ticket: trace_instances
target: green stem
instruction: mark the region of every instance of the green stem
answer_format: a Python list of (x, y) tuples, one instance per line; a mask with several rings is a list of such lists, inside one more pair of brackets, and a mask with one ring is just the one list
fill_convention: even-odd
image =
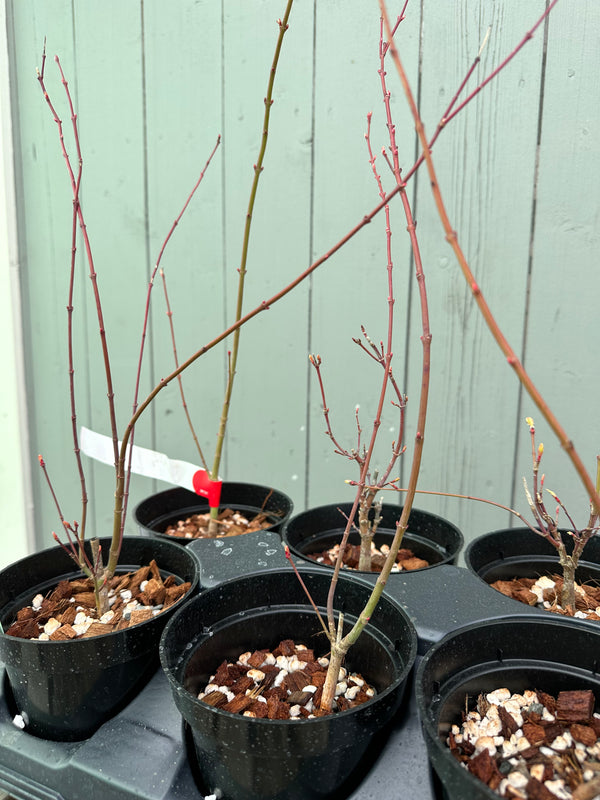
[[(279, 32), (269, 78), (267, 92), (264, 101), (265, 107), (262, 130), (262, 137), (260, 149), (257, 161), (254, 167), (254, 174), (246, 216), (239, 274), (235, 321), (238, 322), (242, 317), (243, 300), (251, 226), (254, 207), (260, 175), (263, 169), (263, 163), (267, 145), (274, 81), (284, 36), (288, 28), (288, 22), (291, 11), (293, 0), (288, 0), (283, 19), (278, 20)], [(238, 357), (241, 330), (239, 326), (234, 333), (228, 372), (228, 377), (221, 415), (211, 475), (212, 480), (218, 479), (221, 460)], [(216, 519), (218, 508), (211, 508), (211, 518)]]

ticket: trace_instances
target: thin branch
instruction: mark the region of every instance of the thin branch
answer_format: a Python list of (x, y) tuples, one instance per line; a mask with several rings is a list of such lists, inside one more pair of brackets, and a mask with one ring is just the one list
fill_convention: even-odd
[[(133, 413), (136, 412), (138, 401), (145, 344), (149, 319), (151, 294), (157, 272), (160, 268), (163, 256), (170, 240), (201, 183), (210, 164), (221, 142), (221, 136), (218, 134), (216, 142), (204, 165), (202, 170), (179, 213), (173, 222), (161, 246), (155, 265), (151, 274), (146, 296), (137, 370), (134, 390), (133, 407)], [(131, 472), (131, 462), (134, 439), (133, 433), (130, 442), (131, 447), (124, 490), (124, 497), (121, 530), (121, 538), (123, 534), (128, 501)], [(206, 463), (187, 410), (181, 380), (179, 379), (180, 387), (186, 415), (203, 464), (206, 469)], [(173, 346), (175, 350), (174, 332), (171, 325)], [(166, 284), (162, 283), (165, 287), (166, 294)], [(176, 356), (176, 366), (178, 365)]]
[[(65, 146), (62, 123), (51, 101), (44, 82), (45, 52), (42, 59), (42, 68), (38, 72), (38, 80), (48, 106), (58, 127), (60, 145), (66, 166), (71, 185), (76, 212), (83, 238), (85, 254), (89, 269), (89, 275), (92, 285), (99, 330), (106, 382), (111, 433), (116, 467), (118, 460), (118, 440), (112, 376), (102, 308), (92, 252), (79, 195), (79, 183), (73, 171), (68, 153)], [(74, 111), (70, 91), (61, 66), (59, 59), (56, 55), (54, 59), (58, 67), (70, 110), (74, 139), (79, 163), (82, 161), (78, 128), (77, 117)]]
[[(268, 137), (271, 107), (273, 103), (273, 87), (284, 37), (288, 27), (293, 0), (288, 0), (283, 18), (278, 20), (279, 32), (269, 78), (266, 96), (264, 100), (265, 108), (262, 129), (261, 144), (257, 160), (253, 167), (254, 173), (246, 215), (238, 280), (238, 289), (235, 316), (235, 322), (242, 320), (244, 289), (252, 219), (260, 176), (262, 172)], [(221, 460), (238, 358), (241, 326), (235, 327), (227, 380), (211, 473), (211, 480), (218, 480)], [(211, 508), (211, 518), (215, 519), (219, 508)]]
[[(201, 462), (204, 469), (208, 472), (208, 467), (192, 421), (188, 406), (186, 401), (182, 378), (181, 374), (177, 376), (182, 404), (188, 425)], [(170, 329), (175, 364), (176, 368), (179, 364), (173, 320), (173, 314), (169, 299), (164, 271), (160, 268), (160, 276), (162, 280), (165, 300)]]

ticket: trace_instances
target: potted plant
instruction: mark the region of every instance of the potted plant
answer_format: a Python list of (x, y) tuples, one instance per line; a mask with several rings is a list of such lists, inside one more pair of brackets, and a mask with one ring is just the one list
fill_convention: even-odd
[[(397, 568), (404, 576), (440, 565), (456, 563), (463, 539), (461, 532), (450, 522), (434, 514), (413, 508), (409, 520), (409, 526), (404, 536), (402, 559)], [(344, 502), (315, 507), (294, 516), (285, 524), (282, 534), (285, 541), (296, 558), (310, 559), (325, 566), (332, 566), (352, 503)], [(344, 555), (346, 566), (360, 571), (373, 572), (382, 565), (387, 547), (393, 538), (396, 522), (403, 509), (395, 504), (382, 503), (380, 510), (363, 524), (377, 520), (373, 534), (373, 549), (376, 563), (361, 567), (359, 560), (361, 541), (359, 530), (350, 531), (349, 545)]]
[[(598, 626), (587, 625), (575, 626), (563, 618), (531, 616), (507, 617), (482, 624), (474, 624), (454, 630), (428, 651), (421, 662), (416, 682), (417, 700), (430, 760), (449, 800), (467, 797), (479, 800), (505, 795), (512, 785), (517, 796), (530, 798), (564, 796), (567, 790), (572, 797), (593, 797), (597, 790), (597, 779), (586, 773), (584, 738), (589, 744), (598, 738), (600, 686), (596, 658), (600, 633)], [(580, 756), (575, 770), (564, 770), (568, 760), (575, 758), (575, 752)], [(462, 720), (469, 722), (469, 731), (461, 730)], [(563, 737), (568, 744), (562, 749), (557, 737)]]
[[(290, 569), (235, 578), (200, 594), (166, 631), (161, 644), (161, 663), (168, 678), (175, 703), (191, 729), (198, 768), (204, 790), (243, 800), (260, 797), (309, 798), (333, 794), (354, 784), (374, 761), (372, 745), (366, 763), (361, 762), (374, 737), (381, 741), (400, 706), (416, 654), (416, 633), (405, 612), (390, 598), (382, 597), (366, 629), (346, 662), (349, 686), (355, 671), (367, 675), (377, 694), (363, 704), (336, 714), (316, 715), (300, 721), (286, 716), (283, 702), (278, 704), (280, 718), (259, 717), (260, 706), (274, 708), (278, 700), (267, 688), (255, 691), (256, 704), (241, 714), (196, 699), (207, 684), (226, 680), (230, 689), (237, 692), (235, 684), (219, 675), (211, 681), (217, 667), (222, 674), (228, 660), (235, 666), (241, 653), (257, 656), (256, 664), (293, 632), (295, 645), (303, 644), (323, 661), (330, 646), (327, 638), (316, 630), (313, 602), (324, 612), (330, 588), (330, 576), (322, 570), (302, 570), (300, 583)], [(339, 583), (341, 635), (355, 626), (371, 594), (370, 585), (340, 576)], [(205, 695), (212, 703), (220, 692)], [(303, 669), (288, 674), (302, 676)], [(263, 683), (268, 668), (263, 666)]]
[[(177, 377), (182, 404), (199, 460), (203, 467), (194, 475), (194, 492), (181, 488), (166, 490), (142, 500), (134, 510), (134, 516), (141, 531), (153, 535), (161, 535), (186, 544), (191, 540), (243, 534), (265, 529), (278, 530), (292, 512), (293, 504), (289, 496), (273, 487), (256, 484), (222, 481), (220, 471), (237, 367), (241, 333), (244, 295), (253, 216), (260, 178), (263, 171), (268, 139), (275, 77), (291, 10), (291, 2), (278, 22), (279, 31), (264, 100), (264, 114), (262, 119), (259, 151), (253, 167), (253, 175), (245, 217), (238, 273), (233, 334), (227, 356), (226, 383), (212, 461), (209, 466), (193, 424), (184, 392), (181, 373)], [(169, 299), (164, 271), (160, 269), (163, 285), (176, 369), (179, 365), (173, 316)], [(160, 257), (153, 274), (157, 273)]]
[[(600, 606), (600, 597), (596, 590), (599, 570), (600, 540), (596, 535), (598, 530), (598, 514), (593, 505), (586, 525), (579, 528), (556, 494), (546, 487), (546, 492), (552, 497), (556, 507), (554, 515), (547, 510), (542, 491), (544, 487), (544, 476), (539, 477), (539, 468), (544, 448), (541, 444), (536, 449), (534, 420), (527, 418), (531, 439), (533, 467), (533, 492), (529, 491), (524, 479), (525, 490), (535, 522), (535, 526), (515, 512), (526, 524), (527, 528), (502, 530), (482, 535), (471, 542), (465, 554), (466, 565), (476, 574), (499, 591), (516, 600), (532, 605), (543, 604), (547, 609), (573, 617), (600, 619), (596, 609)], [(561, 510), (569, 527), (559, 527)], [(582, 561), (585, 552), (586, 561)]]
[[(278, 532), (293, 512), (293, 502), (287, 494), (271, 487), (252, 483), (225, 481), (220, 486), (219, 516), (221, 520), (217, 537), (226, 537), (266, 530)], [(193, 492), (182, 487), (174, 487), (149, 496), (140, 501), (132, 513), (141, 533), (185, 544), (208, 537), (207, 518), (210, 514), (209, 498), (203, 499)]]
[[(94, 258), (81, 202), (83, 167), (78, 121), (69, 87), (59, 60), (55, 58), (67, 101), (76, 156), (72, 161), (67, 148), (64, 126), (46, 87), (46, 49), (37, 78), (45, 101), (56, 124), (73, 198), (67, 340), (70, 407), (75, 458), (82, 491), (81, 519), (72, 522), (65, 518), (44, 458), (38, 458), (61, 521), (61, 535), (53, 534), (59, 546), (19, 561), (2, 571), (0, 652), (6, 668), (18, 717), (29, 732), (45, 738), (71, 740), (86, 738), (129, 701), (158, 667), (158, 640), (163, 627), (176, 602), (196, 589), (198, 582), (197, 558), (190, 552), (184, 551), (174, 542), (124, 536), (134, 431), (138, 420), (160, 391), (204, 353), (262, 310), (262, 305), (236, 321), (224, 332), (161, 380), (143, 401), (139, 402), (140, 379), (153, 279), (148, 287), (132, 414), (119, 441), (112, 369)], [(107, 393), (115, 483), (112, 539), (86, 538), (88, 497), (77, 423), (73, 317), (78, 229), (89, 271), (98, 326)], [(218, 146), (218, 139), (205, 167), (163, 244), (156, 268), (178, 222), (199, 185)], [(280, 21), (279, 49), (287, 24)]]
[[(355, 501), (308, 509), (290, 520), (283, 528), (284, 540), (296, 556), (313, 558), (331, 567), (337, 564), (364, 572), (375, 572), (383, 570), (389, 548), (393, 546), (398, 520), (405, 519), (403, 507), (384, 504), (380, 493), (389, 483), (405, 450), (404, 437), (407, 396), (401, 391), (393, 372), (394, 360), (395, 300), (392, 276), (393, 256), (391, 211), (388, 205), (385, 210), (386, 251), (388, 255), (387, 308), (387, 330), (378, 344), (361, 324), (361, 334), (352, 340), (383, 372), (371, 437), (363, 443), (359, 404), (355, 408), (356, 444), (351, 448), (345, 447), (333, 431), (321, 367), (321, 355), (311, 355), (309, 359), (317, 378), (325, 423), (325, 431), (337, 454), (357, 466), (359, 481), (346, 481), (359, 489)], [(402, 537), (404, 545), (398, 552), (393, 570), (411, 571), (442, 563), (454, 563), (462, 544), (462, 534), (454, 525), (434, 515), (412, 509), (412, 496), (405, 512), (411, 515)], [(423, 335), (422, 391), (419, 412), (419, 432), (424, 430), (430, 371), (428, 303), (424, 285), (422, 260), (411, 209), (406, 193), (402, 190), (401, 195), (420, 292)], [(406, 181), (401, 169), (392, 110), (392, 98), (386, 78), (386, 59), (388, 47), (381, 38), (379, 50), (379, 75), (388, 133), (388, 146), (381, 152), (397, 186), (403, 187)], [(390, 453), (383, 468), (374, 467), (374, 449), (386, 404), (390, 404), (399, 414), (394, 428), (397, 438), (391, 443)], [(380, 198), (386, 198), (382, 176), (377, 167), (371, 139), (372, 114), (368, 113), (365, 138), (371, 167)], [(412, 467), (415, 484), (419, 469), (419, 455)], [(372, 378), (361, 382), (371, 391)]]
[[(0, 650), (20, 718), (32, 734), (54, 739), (80, 739), (86, 737), (130, 699), (155, 671), (158, 659), (157, 646), (161, 630), (177, 602), (197, 587), (198, 573), (195, 557), (168, 543), (152, 543), (145, 539), (123, 537), (129, 476), (126, 464), (127, 444), (119, 451), (111, 365), (93, 256), (80, 199), (83, 165), (77, 122), (70, 91), (58, 58), (57, 63), (71, 116), (78, 166), (72, 166), (65, 142), (62, 122), (49, 96), (45, 81), (45, 49), (37, 79), (58, 129), (60, 143), (73, 195), (73, 207), (67, 331), (69, 390), (75, 459), (82, 492), (81, 518), (71, 522), (65, 518), (43, 457), (38, 458), (60, 517), (61, 535), (53, 534), (58, 546), (21, 560), (3, 570), (0, 582)], [(86, 538), (88, 497), (86, 480), (79, 447), (75, 383), (73, 307), (78, 227), (81, 233), (93, 290), (106, 381), (116, 477), (113, 538)], [(126, 429), (129, 436), (133, 430), (134, 422)]]
[[(523, 527), (501, 529), (478, 536), (470, 542), (465, 552), (465, 562), (468, 569), (499, 592), (525, 605), (543, 607), (550, 611), (576, 618), (597, 619), (600, 597), (596, 585), (600, 572), (597, 566), (600, 542), (596, 535), (598, 531), (597, 514), (592, 506), (586, 526), (577, 525), (555, 492), (544, 486), (546, 475), (539, 476), (539, 469), (544, 449), (543, 445), (536, 446), (533, 418), (526, 418), (531, 440), (533, 480), (532, 491), (523, 477), (524, 489), (534, 522), (516, 510), (497, 502), (482, 498), (449, 493), (424, 491), (428, 494), (443, 494), (465, 500), (480, 502), (509, 512), (523, 522)], [(544, 488), (556, 504), (554, 515), (548, 511), (543, 494)], [(570, 527), (559, 527), (561, 511)]]

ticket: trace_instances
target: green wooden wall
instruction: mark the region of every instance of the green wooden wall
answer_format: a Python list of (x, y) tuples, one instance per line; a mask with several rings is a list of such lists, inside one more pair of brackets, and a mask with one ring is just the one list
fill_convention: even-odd
[[(66, 307), (72, 200), (54, 125), (35, 78), (47, 40), (46, 82), (70, 139), (69, 115), (53, 56), (60, 55), (78, 113), (84, 162), (82, 200), (102, 291), (121, 430), (129, 416), (147, 281), (162, 242), (220, 133), (223, 143), (164, 256), (181, 357), (212, 339), (232, 318), (244, 220), (262, 124), (263, 102), (283, 0), (116, 1), (8, 0), (24, 329), (32, 454), (43, 453), (67, 518), (78, 517), (78, 480), (72, 461), (66, 363)], [(449, 213), (478, 281), (505, 331), (592, 470), (600, 444), (597, 361), (600, 221), (600, 6), (593, 0), (560, 0), (551, 17), (513, 62), (441, 135), (433, 151)], [(349, 448), (356, 442), (355, 405), (366, 436), (377, 401), (378, 368), (351, 342), (363, 323), (374, 340), (384, 338), (387, 307), (385, 222), (381, 214), (289, 296), (252, 321), (244, 331), (222, 476), (275, 485), (291, 494), (297, 509), (351, 498), (355, 468), (335, 453), (325, 433), (317, 386), (307, 360), (309, 351), (321, 354), (334, 434)], [(378, 71), (379, 13), (376, 0), (296, 0), (277, 75), (267, 155), (254, 216), (248, 265), (246, 309), (271, 296), (332, 246), (379, 201), (365, 146), (366, 114), (373, 111), (372, 141), (377, 154), (387, 140)], [(423, 171), (409, 184), (424, 261), (433, 333), (431, 391), (421, 488), (478, 495), (526, 509), (520, 478), (529, 471), (530, 451), (524, 416), (536, 416), (548, 482), (579, 521), (585, 519), (588, 503), (569, 464), (490, 337), (444, 238)], [(513, 49), (543, 10), (545, 0), (411, 0), (397, 39), (430, 135), (492, 25), (474, 80), (483, 78)], [(419, 386), (420, 332), (418, 301), (401, 204), (392, 202), (395, 287), (395, 373), (408, 397), (405, 465), (412, 452)], [(76, 367), (79, 423), (108, 434), (105, 386), (86, 266), (80, 251), (75, 295)], [(227, 344), (202, 357), (185, 377), (189, 406), (207, 450), (213, 447), (224, 386)], [(164, 390), (137, 430), (135, 442), (186, 460), (196, 459), (175, 385)], [(459, 523), (467, 538), (510, 523), (507, 514), (476, 503), (422, 495), (417, 504)], [(162, 289), (156, 285), (142, 388), (148, 390), (173, 367)], [(113, 485), (110, 467), (87, 463), (95, 532), (110, 531)], [(413, 125), (391, 63), (388, 72), (402, 165), (411, 167), (418, 149)], [(47, 545), (58, 523), (42, 476), (33, 470), (37, 546)], [(383, 465), (399, 428), (395, 412), (386, 408), (376, 463)], [(132, 504), (156, 488), (149, 479), (133, 478)], [(393, 185), (381, 155), (376, 161), (389, 189)]]

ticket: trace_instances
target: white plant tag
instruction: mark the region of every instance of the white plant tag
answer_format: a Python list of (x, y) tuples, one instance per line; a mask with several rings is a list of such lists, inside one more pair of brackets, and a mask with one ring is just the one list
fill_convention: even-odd
[[(208, 499), (210, 508), (219, 508), (222, 483), (222, 479), (212, 480), (206, 471), (190, 463), (169, 458), (164, 454), (135, 445), (132, 447), (131, 471), (135, 474), (153, 478), (182, 487)], [(102, 463), (114, 465), (114, 452), (112, 438), (92, 431), (82, 426), (80, 430), (80, 448), (84, 454)]]
[[(194, 491), (193, 480), (194, 475), (199, 470), (198, 466), (182, 461), (170, 459), (164, 454), (149, 449), (134, 445), (132, 456), (132, 473), (161, 480)], [(80, 448), (84, 454), (102, 463), (114, 465), (114, 454), (112, 438), (92, 431), (82, 426), (80, 430)]]

